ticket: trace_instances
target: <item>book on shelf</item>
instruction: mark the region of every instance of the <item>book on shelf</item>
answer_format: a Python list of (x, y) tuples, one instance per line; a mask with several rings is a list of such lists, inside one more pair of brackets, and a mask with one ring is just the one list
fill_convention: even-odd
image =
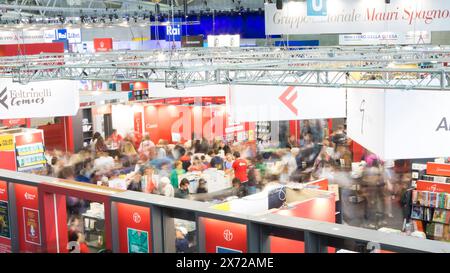
[(448, 223), (447, 220), (447, 210), (441, 209), (435, 209), (434, 212), (433, 218), (433, 222), (440, 223)]
[(419, 206), (413, 206), (412, 209), (411, 218), (416, 219), (423, 219), (424, 209), (423, 207)]
[(420, 191), (414, 190), (412, 193), (412, 200), (413, 204), (444, 209), (450, 209), (450, 194), (448, 193), (440, 192), (436, 192)]

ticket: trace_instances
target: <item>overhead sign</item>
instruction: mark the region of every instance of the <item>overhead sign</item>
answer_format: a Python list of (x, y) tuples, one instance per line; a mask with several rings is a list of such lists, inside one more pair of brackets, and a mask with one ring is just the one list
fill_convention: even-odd
[(39, 30), (15, 31), (0, 31), (0, 44), (23, 44), (46, 43), (51, 43), (57, 40), (61, 41), (66, 40), (70, 43), (81, 43), (81, 29), (77, 28), (71, 29), (61, 29)]
[(333, 88), (292, 87), (269, 86), (252, 86), (232, 85), (229, 97), (231, 112), (231, 117), (234, 121), (239, 122), (273, 121), (286, 120), (320, 119), (325, 118), (342, 118), (346, 117), (346, 98), (345, 89)]
[(282, 10), (278, 10), (275, 4), (265, 4), (265, 26), (267, 35), (290, 34), (346, 33), (381, 32), (389, 31), (399, 33), (418, 30), (423, 31), (450, 31), (450, 1), (398, 0), (390, 0), (390, 4), (382, 0), (376, 1), (334, 0), (330, 1), (322, 0), (308, 0), (284, 3)]
[(181, 46), (184, 47), (202, 47), (204, 46), (204, 42), (203, 35), (199, 35), (195, 36), (182, 36)]
[(34, 82), (24, 85), (17, 83), (13, 83), (11, 79), (0, 79), (0, 117), (7, 119), (22, 118), (50, 117), (59, 116), (72, 116), (76, 114), (79, 108), (79, 94), (76, 81), (60, 81), (38, 82)]
[[(182, 31), (181, 24), (181, 19), (180, 18), (176, 18), (173, 20), (173, 24), (167, 25), (166, 28), (166, 41), (181, 41), (181, 29)], [(176, 24), (179, 23), (180, 23), (180, 24)]]
[(207, 38), (208, 43), (208, 47), (240, 47), (240, 35), (209, 35)]
[(450, 110), (448, 106), (450, 102), (450, 98), (445, 91), (397, 90), (376, 90), (348, 89), (348, 110), (347, 125), (349, 137), (378, 155), (385, 159), (405, 159), (447, 157), (450, 153), (450, 148), (447, 144), (450, 134)]
[(105, 52), (112, 51), (113, 47), (113, 39), (111, 38), (95, 38), (94, 41), (94, 48), (96, 52)]
[(339, 44), (342, 45), (395, 45), (418, 44), (431, 44), (431, 32), (427, 31), (419, 31), (415, 32), (413, 31), (406, 33), (395, 33), (391, 32), (375, 33), (349, 34), (339, 35)]

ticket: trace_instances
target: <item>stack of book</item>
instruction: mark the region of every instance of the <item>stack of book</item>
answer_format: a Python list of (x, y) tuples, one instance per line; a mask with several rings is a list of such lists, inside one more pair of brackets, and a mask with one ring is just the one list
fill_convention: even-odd
[(413, 205), (417, 205), (444, 209), (450, 209), (450, 194), (446, 193), (433, 192), (425, 191), (420, 191), (414, 190), (412, 194), (412, 199)]

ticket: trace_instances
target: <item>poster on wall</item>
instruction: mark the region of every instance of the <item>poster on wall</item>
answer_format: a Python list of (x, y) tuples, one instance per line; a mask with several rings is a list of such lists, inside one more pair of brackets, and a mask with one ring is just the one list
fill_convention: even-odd
[(127, 230), (128, 246), (128, 253), (149, 253), (149, 247), (148, 240), (149, 236), (147, 231), (137, 230), (139, 229), (128, 228)]
[(4, 201), (0, 201), (0, 237), (7, 238), (9, 239), (10, 237), (10, 226), (9, 219), (8, 206), (8, 202)]
[(37, 210), (24, 207), (23, 209), (23, 213), (25, 229), (25, 242), (26, 242), (37, 245), (41, 245), (40, 220), (39, 222), (39, 211)]
[(45, 82), (32, 82), (25, 85), (17, 83), (13, 83), (12, 79), (0, 79), (0, 116), (5, 119), (24, 118), (52, 117), (59, 116), (75, 116), (79, 108), (79, 93), (76, 81), (70, 81), (60, 80)]
[(283, 4), (283, 9), (277, 9), (276, 4), (265, 4), (265, 17), (266, 35), (276, 35), (283, 34), (287, 35), (298, 34), (341, 33), (386, 32), (384, 31), (403, 33), (410, 31), (450, 31), (450, 1), (432, 1), (390, 0), (390, 4), (383, 1), (328, 0), (308, 0), (304, 1), (288, 2)]

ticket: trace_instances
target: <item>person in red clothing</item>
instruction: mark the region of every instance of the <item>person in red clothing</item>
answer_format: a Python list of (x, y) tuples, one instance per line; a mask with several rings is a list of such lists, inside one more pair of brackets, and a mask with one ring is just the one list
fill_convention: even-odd
[(70, 230), (69, 233), (69, 239), (68, 237), (69, 242), (75, 242), (78, 244), (79, 248), (71, 251), (75, 251), (72, 253), (90, 253), (89, 248), (86, 242), (85, 243), (84, 235), (80, 232), (76, 230)]
[(233, 163), (232, 167), (234, 171), (234, 175), (236, 179), (237, 177), (241, 182), (242, 183), (246, 183), (248, 180), (247, 171), (248, 165), (246, 160), (241, 158), (239, 152), (235, 152), (234, 154), (235, 160)]
[(114, 129), (113, 128), (112, 133), (108, 139), (107, 142), (110, 143), (113, 148), (114, 149), (118, 149), (120, 146), (120, 144), (123, 139), (123, 137), (119, 134), (118, 134), (116, 129)]

